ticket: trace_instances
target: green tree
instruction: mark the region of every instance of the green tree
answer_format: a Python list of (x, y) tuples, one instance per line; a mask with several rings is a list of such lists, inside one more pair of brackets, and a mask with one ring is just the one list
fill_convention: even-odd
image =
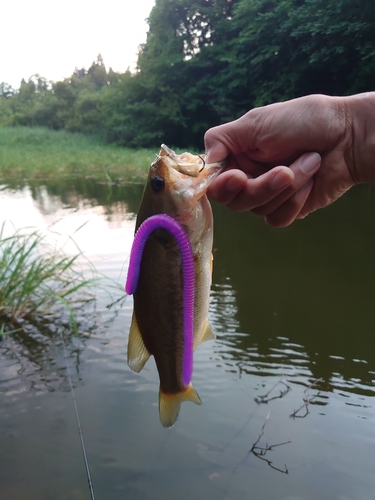
[(372, 0), (245, 0), (157, 0), (148, 18), (149, 28), (146, 42), (140, 47), (136, 73), (116, 73), (111, 68), (107, 71), (102, 57), (98, 55), (88, 70), (75, 68), (71, 78), (52, 84), (37, 75), (21, 82), (20, 89), (14, 91), (3, 84), (0, 88), (0, 122), (10, 124), (39, 125), (105, 135), (108, 141), (132, 147), (159, 146), (161, 142), (183, 148), (201, 148), (204, 132), (209, 127), (238, 117), (252, 107), (311, 93), (346, 94), (375, 89), (375, 11)]
[(332, 0), (328, 3), (322, 0), (241, 0), (234, 10), (232, 27), (233, 37), (230, 46), (231, 62), (222, 77), (230, 92), (236, 90), (234, 103), (240, 113), (252, 105), (260, 105), (311, 93), (344, 94), (373, 89), (375, 85), (374, 72), (369, 68), (374, 67), (375, 43), (373, 35), (375, 27), (375, 11), (372, 1)]
[(96, 90), (99, 90), (108, 84), (108, 78), (104, 62), (102, 57), (99, 53), (95, 62), (94, 61), (90, 67), (87, 72), (86, 78), (88, 78), (93, 84)]
[(201, 142), (204, 129), (214, 121), (212, 114), (217, 115), (215, 110), (211, 109), (211, 99), (205, 99), (206, 93), (212, 91), (212, 86), (203, 85), (200, 80), (209, 66), (202, 56), (197, 64), (198, 58), (204, 49), (213, 46), (221, 21), (229, 19), (233, 2), (226, 0), (199, 0), (195, 1), (177, 0), (158, 0), (148, 17), (149, 29), (146, 43), (141, 46), (138, 59), (137, 72), (134, 76), (129, 74), (124, 78), (114, 92), (107, 96), (106, 110), (108, 129), (108, 138), (122, 144), (137, 146), (159, 146), (161, 141), (177, 146), (193, 146)]
[(1, 82), (0, 85), (0, 98), (10, 99), (15, 93), (15, 91), (10, 85), (5, 82)]

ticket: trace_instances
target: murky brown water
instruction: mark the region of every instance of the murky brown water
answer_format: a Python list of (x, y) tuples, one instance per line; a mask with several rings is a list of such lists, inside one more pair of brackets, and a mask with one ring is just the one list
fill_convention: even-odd
[[(126, 366), (126, 346), (133, 301), (129, 297), (117, 313), (107, 309), (108, 297), (103, 293), (97, 307), (81, 320), (79, 338), (68, 339), (69, 358), (96, 500), (139, 499), (188, 499), (373, 500), (375, 485), (375, 229), (375, 193), (369, 188), (360, 186), (327, 210), (320, 211), (286, 229), (276, 231), (251, 214), (233, 214), (223, 207), (215, 206), (215, 258), (210, 320), (218, 339), (204, 344), (196, 351), (193, 381), (204, 405), (183, 404), (177, 425), (166, 431), (159, 423), (157, 403), (158, 377), (152, 360), (138, 376)], [(0, 499), (86, 499), (90, 497), (58, 324), (55, 337), (36, 325), (26, 335), (17, 334), (0, 342)], [(4, 185), (0, 193), (0, 222), (11, 219), (16, 227), (35, 226), (44, 231), (51, 226), (68, 253), (77, 251), (68, 234), (99, 270), (124, 284), (138, 203), (143, 189), (139, 186), (109, 187), (86, 180), (23, 185)], [(265, 426), (258, 447), (276, 446), (272, 450), (251, 449)]]

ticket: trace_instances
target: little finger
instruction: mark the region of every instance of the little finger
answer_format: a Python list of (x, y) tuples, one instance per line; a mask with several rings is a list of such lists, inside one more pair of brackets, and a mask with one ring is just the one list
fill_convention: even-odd
[(278, 195), (267, 203), (252, 209), (252, 213), (262, 216), (265, 216), (273, 213), (289, 199), (293, 197), (299, 190), (308, 185), (313, 175), (317, 172), (320, 167), (321, 161), (321, 156), (317, 153), (308, 153), (301, 156), (289, 167), (294, 174), (294, 182)]
[(279, 228), (288, 226), (299, 216), (304, 205), (313, 187), (314, 183), (313, 179), (312, 179), (306, 184), (282, 205), (276, 210), (272, 213), (267, 215), (265, 219), (270, 226)]
[(280, 166), (273, 169), (258, 177), (254, 178), (248, 177), (245, 183), (240, 190), (236, 191), (230, 202), (225, 202), (229, 209), (236, 211), (246, 211), (267, 203), (271, 200), (279, 195), (285, 188), (293, 183), (294, 175), (292, 171), (287, 167), (282, 167)]

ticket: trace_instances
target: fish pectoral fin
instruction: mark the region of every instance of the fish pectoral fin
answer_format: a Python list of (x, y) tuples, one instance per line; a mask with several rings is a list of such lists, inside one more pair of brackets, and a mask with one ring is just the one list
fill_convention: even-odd
[(160, 420), (163, 426), (167, 428), (171, 427), (176, 421), (178, 417), (180, 409), (181, 403), (185, 401), (190, 401), (199, 405), (203, 403), (202, 402), (198, 394), (193, 387), (192, 384), (189, 384), (184, 391), (179, 393), (174, 394), (164, 393), (161, 389), (159, 392), (159, 412)]
[(131, 369), (136, 372), (140, 372), (151, 355), (144, 343), (142, 338), (134, 312), (133, 311), (132, 321), (130, 329), (128, 344), (127, 358), (128, 364)]
[(216, 336), (213, 331), (209, 323), (207, 322), (205, 329), (201, 338), (200, 344), (206, 341), (211, 340), (216, 338)]

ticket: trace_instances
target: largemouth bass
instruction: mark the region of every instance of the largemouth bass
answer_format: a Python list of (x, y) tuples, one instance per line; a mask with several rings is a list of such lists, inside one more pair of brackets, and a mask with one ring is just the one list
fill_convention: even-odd
[[(134, 308), (128, 343), (128, 363), (131, 369), (140, 372), (150, 356), (154, 356), (160, 379), (159, 402), (159, 414), (162, 425), (166, 427), (173, 426), (178, 416), (182, 401), (190, 401), (201, 405), (201, 400), (191, 383), (184, 384), (183, 369), (184, 335), (183, 306), (183, 277), (180, 251), (176, 240), (168, 230), (159, 228), (151, 234), (145, 245), (140, 266), (138, 285), (134, 294)], [(215, 337), (208, 323), (208, 314), (212, 267), (213, 219), (211, 207), (206, 195), (207, 188), (223, 167), (222, 163), (206, 165), (203, 158), (186, 153), (178, 155), (162, 144), (161, 151), (151, 166), (136, 222), (136, 231), (148, 218), (157, 214), (166, 214), (179, 223), (189, 238), (194, 258), (194, 350), (200, 343)]]

